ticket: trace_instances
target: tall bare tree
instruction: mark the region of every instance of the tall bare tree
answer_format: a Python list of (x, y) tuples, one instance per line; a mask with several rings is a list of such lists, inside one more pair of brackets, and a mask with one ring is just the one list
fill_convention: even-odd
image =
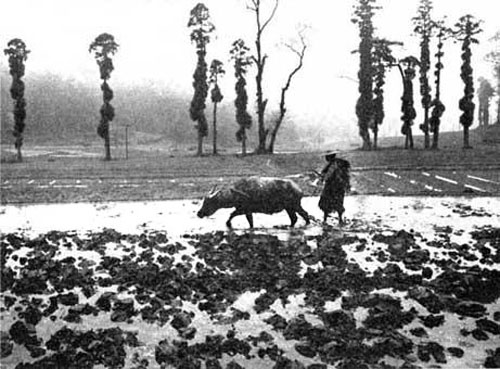
[(421, 37), (420, 48), (420, 79), (420, 85), (421, 101), (424, 112), (424, 119), (420, 127), (424, 134), (424, 146), (427, 150), (430, 146), (429, 123), (429, 114), (431, 103), (431, 89), (429, 84), (428, 73), (431, 67), (430, 58), (430, 43), (434, 24), (431, 18), (432, 4), (432, 0), (421, 0), (417, 12), (417, 16), (412, 19), (415, 27), (413, 31)]
[(25, 73), (25, 67), (24, 63), (27, 59), (27, 57), (30, 52), (26, 47), (24, 41), (18, 38), (16, 38), (9, 41), (4, 52), (8, 57), (9, 66), (10, 70), (9, 71), (12, 77), (12, 84), (10, 90), (11, 96), (14, 101), (14, 123), (13, 136), (15, 137), (15, 141), (14, 145), (17, 151), (17, 160), (22, 163), (22, 155), (21, 148), (23, 144), (23, 134), (25, 126), (26, 112), (26, 101), (24, 97), (25, 85), (22, 79)]
[(210, 76), (209, 81), (212, 86), (211, 95), (211, 100), (213, 104), (213, 153), (215, 156), (218, 152), (217, 151), (217, 104), (221, 102), (223, 98), (218, 82), (220, 77), (225, 74), (225, 70), (223, 68), (223, 63), (215, 58), (211, 63), (210, 68)]
[(202, 3), (198, 3), (191, 11), (188, 26), (191, 30), (191, 41), (196, 45), (198, 61), (193, 77), (193, 81), (194, 93), (190, 108), (190, 117), (196, 124), (196, 128), (198, 135), (198, 146), (197, 155), (200, 156), (203, 154), (203, 140), (208, 134), (208, 127), (207, 120), (205, 115), (206, 99), (208, 95), (207, 69), (207, 64), (205, 59), (206, 55), (206, 47), (210, 40), (210, 33), (214, 31), (215, 27), (211, 22), (208, 8)]
[(370, 150), (372, 145), (370, 139), (369, 128), (370, 122), (373, 118), (373, 61), (372, 57), (373, 47), (373, 38), (374, 30), (373, 21), (374, 11), (379, 7), (375, 6), (376, 0), (358, 0), (354, 7), (354, 15), (352, 21), (358, 25), (359, 29), (360, 42), (359, 46), (360, 60), (360, 65), (358, 73), (359, 84), (358, 89), (360, 94), (356, 104), (356, 113), (358, 120), (359, 134), (363, 141), (362, 150)]
[(107, 33), (102, 33), (89, 45), (89, 52), (93, 52), (100, 70), (100, 76), (103, 81), (101, 88), (103, 95), (103, 104), (100, 110), (101, 118), (97, 131), (98, 135), (105, 140), (105, 160), (111, 160), (109, 126), (115, 115), (114, 107), (110, 103), (114, 95), (112, 90), (109, 86), (107, 82), (111, 76), (111, 72), (115, 69), (113, 63), (111, 56), (117, 52), (119, 46), (112, 35)]
[(500, 30), (489, 40), (495, 43), (494, 48), (491, 52), (486, 55), (486, 60), (492, 64), (493, 69), (493, 73), (495, 77), (496, 81), (497, 106), (497, 112), (496, 123), (500, 125)]
[(413, 149), (414, 146), (412, 130), (412, 126), (416, 117), (416, 111), (414, 107), (413, 78), (414, 79), (416, 75), (416, 68), (419, 64), (419, 60), (413, 56), (409, 56), (400, 60), (397, 65), (402, 78), (403, 88), (403, 94), (401, 98), (402, 102), (401, 108), (402, 114), (401, 118), (403, 122), (401, 131), (405, 138), (405, 149)]
[(429, 119), (430, 131), (433, 134), (432, 147), (433, 151), (438, 149), (439, 135), (439, 129), (442, 116), (446, 109), (445, 105), (441, 100), (441, 72), (444, 67), (442, 60), (444, 54), (443, 50), (444, 42), (451, 34), (451, 30), (445, 26), (444, 20), (434, 21), (433, 28), (438, 31), (436, 35), (437, 39), (437, 51), (435, 55), (436, 59), (435, 69), (434, 73), (435, 77), (435, 94), (431, 104), (432, 111)]
[(272, 8), (267, 16), (263, 15), (263, 4), (267, 1), (257, 0), (250, 0), (247, 8), (254, 13), (256, 22), (256, 40), (255, 38), (256, 53), (253, 57), (253, 59), (257, 69), (256, 80), (257, 114), (258, 118), (258, 146), (256, 152), (261, 154), (267, 152), (266, 143), (269, 130), (265, 124), (265, 112), (268, 100), (264, 98), (263, 85), (263, 78), (267, 56), (262, 49), (262, 39), (264, 32), (275, 15), (279, 4), (279, 0), (275, 0)]
[(478, 96), (479, 105), (478, 110), (478, 116), (479, 126), (485, 126), (489, 125), (489, 120), (490, 120), (489, 116), (490, 102), (491, 98), (494, 94), (495, 91), (488, 80), (480, 76), (479, 81), (479, 87), (477, 92)]
[(252, 63), (252, 59), (248, 54), (250, 50), (241, 38), (233, 42), (231, 50), (230, 49), (231, 58), (234, 62), (234, 73), (237, 81), (235, 85), (236, 98), (234, 103), (236, 108), (236, 120), (239, 126), (236, 136), (237, 141), (242, 143), (242, 155), (246, 156), (246, 144), (247, 136), (246, 132), (251, 126), (252, 122), (252, 118), (247, 110), (248, 98), (246, 87), (246, 75), (248, 68)]
[(307, 47), (305, 36), (305, 26), (298, 31), (298, 43), (286, 43), (285, 46), (297, 57), (297, 64), (288, 76), (285, 85), (281, 89), (279, 112), (278, 116), (274, 123), (274, 126), (270, 133), (270, 138), (267, 150), (268, 153), (273, 153), (278, 130), (279, 130), (286, 114), (286, 94), (291, 84), (293, 78), (303, 66), (304, 59)]
[(463, 142), (463, 149), (471, 149), (469, 141), (469, 127), (473, 124), (475, 105), (473, 101), (474, 97), (474, 86), (472, 60), (472, 52), (471, 48), (472, 44), (479, 42), (474, 36), (481, 32), (480, 24), (481, 22), (476, 20), (472, 15), (468, 14), (469, 15), (462, 16), (456, 24), (454, 31), (454, 36), (457, 40), (462, 42), (462, 56), (461, 77), (464, 83), (464, 95), (459, 102), (459, 108), (463, 112), (459, 119), (464, 129)]
[(373, 93), (374, 97), (373, 102), (373, 115), (369, 127), (373, 133), (373, 149), (377, 150), (378, 142), (378, 136), (379, 126), (382, 124), (385, 117), (384, 106), (384, 89), (386, 73), (387, 69), (395, 64), (396, 60), (392, 54), (392, 49), (390, 48), (394, 45), (402, 45), (401, 42), (390, 41), (386, 39), (375, 38), (373, 44), (373, 56), (372, 54), (374, 70), (374, 86)]

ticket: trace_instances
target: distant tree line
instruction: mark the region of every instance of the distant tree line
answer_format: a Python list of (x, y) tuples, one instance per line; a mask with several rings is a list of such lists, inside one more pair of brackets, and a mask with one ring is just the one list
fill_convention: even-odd
[[(103, 96), (98, 84), (94, 85), (89, 81), (81, 81), (50, 73), (33, 73), (27, 73), (25, 97), (26, 103), (25, 140), (23, 148), (33, 143), (76, 144), (95, 145), (105, 141), (96, 132), (101, 118), (100, 109), (103, 103)], [(114, 94), (112, 103), (116, 112), (110, 129), (111, 153), (122, 144), (125, 137), (125, 126), (129, 126), (129, 138), (132, 144), (158, 143), (176, 149), (184, 148), (196, 154), (197, 144), (193, 139), (195, 131), (185, 122), (191, 122), (189, 114), (190, 97), (170, 89), (166, 86), (152, 88), (146, 83), (137, 85), (111, 84)], [(217, 105), (217, 140), (220, 144), (217, 148), (219, 153), (242, 144), (235, 139), (235, 132), (239, 126), (235, 124), (235, 111), (234, 102), (224, 99)], [(10, 75), (2, 74), (0, 83), (3, 108), (0, 112), (2, 143), (7, 144), (11, 142), (14, 119), (10, 104), (12, 100), (10, 96)], [(285, 143), (298, 141), (303, 128), (293, 122), (282, 129), (282, 138)], [(247, 143), (252, 149), (256, 146), (257, 138), (247, 133)], [(211, 142), (213, 132), (211, 128), (209, 135)]]
[[(230, 51), (231, 58), (234, 62), (236, 84), (235, 88), (236, 92), (235, 108), (236, 112), (236, 121), (239, 127), (236, 133), (236, 139), (242, 143), (242, 154), (246, 155), (247, 130), (251, 128), (252, 118), (247, 109), (248, 96), (246, 90), (247, 82), (245, 76), (249, 67), (253, 65), (257, 68), (256, 79), (256, 102), (258, 145), (255, 152), (259, 154), (273, 153), (278, 132), (284, 120), (286, 112), (286, 94), (290, 87), (293, 79), (303, 65), (307, 44), (303, 28), (298, 32), (299, 46), (288, 44), (284, 45), (297, 56), (298, 61), (295, 67), (289, 73), (284, 85), (281, 90), (278, 117), (270, 124), (265, 121), (268, 100), (264, 96), (264, 71), (268, 56), (263, 49), (263, 38), (266, 29), (276, 15), (280, 1), (274, 0), (272, 8), (268, 14), (263, 14), (263, 4), (266, 0), (249, 0), (248, 9), (254, 14), (256, 22), (255, 54), (251, 55), (250, 50), (242, 39), (235, 40)], [(197, 63), (193, 77), (193, 84), (194, 94), (191, 102), (190, 113), (191, 119), (196, 123), (195, 127), (198, 135), (198, 146), (197, 155), (203, 155), (203, 140), (208, 134), (208, 126), (205, 111), (209, 85), (214, 83), (211, 98), (214, 105), (213, 126), (214, 132), (213, 153), (217, 154), (216, 129), (216, 106), (222, 99), (222, 94), (216, 81), (223, 73), (223, 64), (217, 58), (212, 61), (211, 67), (218, 68), (219, 72), (211, 68), (210, 78), (207, 77), (207, 64), (206, 60), (207, 48), (215, 28), (210, 19), (209, 9), (202, 3), (198, 3), (190, 12), (188, 26), (191, 30), (191, 42), (195, 44), (197, 56)]]
[[(419, 126), (424, 135), (424, 149), (438, 149), (439, 135), (439, 128), (442, 116), (446, 109), (441, 99), (441, 72), (443, 68), (444, 42), (449, 39), (453, 39), (461, 44), (462, 54), (461, 78), (464, 85), (464, 95), (457, 104), (461, 111), (460, 122), (463, 128), (464, 148), (471, 148), (469, 141), (469, 130), (473, 123), (475, 110), (474, 95), (474, 81), (472, 61), (472, 45), (478, 43), (476, 35), (481, 32), (480, 22), (471, 15), (463, 15), (453, 27), (447, 27), (443, 20), (435, 20), (432, 16), (433, 5), (431, 0), (420, 0), (416, 15), (413, 19), (413, 31), (420, 39), (420, 57), (409, 55), (399, 58), (394, 57), (391, 47), (402, 43), (388, 41), (376, 35), (373, 19), (380, 7), (375, 0), (358, 0), (354, 6), (352, 21), (358, 26), (360, 39), (358, 51), (360, 56), (360, 65), (358, 74), (359, 84), (359, 96), (356, 106), (356, 111), (359, 133), (363, 143), (362, 149), (369, 150), (376, 147), (378, 127), (383, 121), (383, 89), (385, 74), (388, 69), (397, 66), (400, 72), (403, 86), (402, 103), (402, 133), (405, 137), (405, 148), (414, 148), (412, 127), (417, 116), (414, 104), (413, 80), (419, 72), (421, 102), (424, 112), (423, 122)], [(489, 123), (489, 103), (494, 91), (484, 78), (478, 92), (480, 102), (479, 117), (480, 126)], [(500, 96), (500, 47), (486, 57), (492, 63), (498, 83), (496, 94)], [(435, 82), (435, 91), (433, 96), (428, 74), (432, 66), (430, 46), (434, 39), (437, 45), (434, 68)], [(492, 39), (498, 43), (500, 39), (500, 32)], [(498, 114), (500, 118), (500, 98), (499, 99)], [(373, 133), (373, 144), (370, 135), (370, 129)], [(431, 132), (433, 136), (432, 143), (430, 137)]]
[[(475, 93), (472, 60), (472, 46), (478, 42), (476, 35), (482, 32), (480, 22), (470, 15), (463, 15), (453, 27), (446, 27), (444, 20), (435, 20), (432, 15), (433, 5), (431, 0), (420, 0), (416, 15), (412, 20), (414, 34), (420, 38), (420, 55), (394, 56), (393, 47), (403, 43), (396, 41), (390, 41), (377, 35), (373, 20), (378, 10), (377, 0), (358, 0), (354, 6), (352, 21), (358, 26), (360, 41), (358, 51), (360, 58), (358, 77), (359, 81), (359, 96), (355, 108), (363, 150), (377, 149), (379, 126), (384, 122), (384, 88), (386, 76), (391, 68), (398, 67), (402, 82), (401, 113), (402, 126), (401, 131), (405, 138), (405, 148), (414, 148), (412, 127), (417, 116), (414, 99), (414, 79), (419, 73), (420, 99), (424, 113), (423, 120), (419, 127), (424, 135), (424, 149), (438, 149), (440, 122), (446, 109), (442, 101), (441, 72), (443, 68), (444, 42), (452, 38), (461, 44), (462, 54), (461, 78), (464, 85), (464, 94), (458, 104), (461, 111), (460, 122), (463, 127), (464, 137), (463, 148), (469, 148), (469, 130), (474, 120), (475, 106), (474, 99)], [(269, 100), (265, 97), (264, 72), (269, 55), (265, 52), (263, 43), (267, 28), (278, 12), (280, 0), (248, 0), (247, 8), (255, 18), (255, 49), (253, 53), (243, 39), (236, 39), (228, 51), (234, 70), (236, 98), (234, 102), (235, 130), (236, 141), (241, 142), (243, 155), (247, 154), (247, 132), (252, 124), (252, 116), (248, 110), (247, 75), (250, 68), (255, 68), (257, 131), (257, 154), (273, 154), (278, 133), (287, 114), (286, 97), (295, 75), (303, 68), (307, 47), (305, 28), (299, 30), (296, 42), (283, 45), (296, 57), (296, 64), (289, 72), (282, 86), (277, 115), (267, 121), (266, 111)], [(209, 65), (207, 61), (207, 50), (216, 28), (210, 17), (209, 10), (201, 1), (191, 10), (187, 26), (190, 30), (190, 38), (195, 47), (197, 60), (192, 83), (194, 92), (189, 108), (189, 116), (194, 123), (197, 135), (197, 155), (203, 155), (203, 141), (209, 134), (209, 125), (205, 112), (207, 99), (209, 95), (213, 106), (213, 154), (217, 154), (218, 127), (217, 122), (218, 105), (224, 98), (219, 82), (225, 73), (223, 58), (213, 59)], [(111, 102), (115, 95), (108, 82), (114, 69), (112, 57), (120, 48), (112, 34), (102, 33), (89, 45), (89, 52), (93, 54), (98, 65), (101, 79), (102, 102), (97, 133), (104, 140), (105, 160), (111, 160), (110, 125), (115, 116), (115, 109)], [(22, 39), (17, 38), (10, 40), (4, 52), (8, 57), (12, 82), (10, 93), (13, 100), (14, 135), (18, 161), (22, 161), (23, 132), (25, 128), (26, 110), (25, 85), (22, 79), (25, 73), (25, 63), (30, 52)], [(491, 99), (495, 94), (500, 97), (500, 31), (492, 39), (497, 47), (486, 57), (493, 67), (496, 84), (495, 88), (484, 78), (480, 79), (478, 92), (479, 103), (478, 114), (480, 125), (487, 125), (490, 121), (489, 111)], [(435, 78), (433, 92), (429, 75), (433, 65)], [(498, 98), (496, 122), (500, 123), (500, 98)], [(434, 40), (437, 49), (434, 55), (430, 50)]]

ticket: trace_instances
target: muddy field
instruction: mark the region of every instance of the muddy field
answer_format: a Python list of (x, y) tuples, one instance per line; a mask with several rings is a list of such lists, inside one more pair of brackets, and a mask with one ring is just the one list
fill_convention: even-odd
[[(403, 197), (357, 196), (347, 198), (347, 224), (340, 229), (335, 220), (289, 229), (287, 215), (255, 216), (256, 230), (248, 231), (245, 219), (235, 218), (232, 232), (223, 226), (229, 212), (223, 211), (206, 220), (194, 217), (200, 201), (173, 201), (2, 206), (0, 211), (2, 284), (1, 317), (1, 363), (4, 368), (50, 368), (54, 367), (77, 368), (400, 368), (485, 368), (500, 367), (500, 200), (496, 197), (465, 198), (449, 197), (419, 198)], [(304, 208), (318, 219), (317, 197), (304, 199)]]
[[(316, 176), (313, 171), (321, 171), (325, 162), (322, 153), (304, 153), (250, 156), (244, 157), (232, 154), (215, 156), (196, 157), (188, 153), (175, 153), (158, 149), (148, 151), (133, 149), (128, 160), (121, 157), (106, 163), (98, 156), (101, 148), (57, 147), (42, 147), (29, 151), (24, 163), (2, 163), (0, 170), (0, 203), (5, 204), (54, 203), (161, 200), (200, 198), (214, 186), (252, 175), (287, 177), (296, 180), (308, 196), (316, 196), (321, 189), (313, 185)], [(390, 196), (416, 195), (421, 196), (500, 196), (500, 164), (498, 160), (499, 145), (483, 145), (471, 151), (457, 150), (430, 151), (416, 150), (386, 149), (375, 152), (351, 151), (338, 153), (352, 163), (352, 194), (380, 194)]]

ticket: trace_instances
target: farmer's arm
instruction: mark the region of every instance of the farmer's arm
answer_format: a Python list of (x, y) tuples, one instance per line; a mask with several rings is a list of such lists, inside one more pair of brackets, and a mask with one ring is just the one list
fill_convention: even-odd
[(323, 169), (320, 174), (320, 180), (323, 181), (324, 181), (325, 178), (331, 165), (331, 163), (328, 163)]

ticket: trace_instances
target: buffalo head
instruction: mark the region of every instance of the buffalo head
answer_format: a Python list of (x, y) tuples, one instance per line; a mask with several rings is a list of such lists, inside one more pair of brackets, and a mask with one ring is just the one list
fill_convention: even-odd
[(200, 210), (198, 211), (197, 216), (201, 218), (213, 215), (215, 212), (221, 208), (220, 203), (218, 199), (218, 194), (220, 193), (220, 189), (219, 191), (212, 190), (209, 194), (209, 195), (204, 198), (202, 206)]

